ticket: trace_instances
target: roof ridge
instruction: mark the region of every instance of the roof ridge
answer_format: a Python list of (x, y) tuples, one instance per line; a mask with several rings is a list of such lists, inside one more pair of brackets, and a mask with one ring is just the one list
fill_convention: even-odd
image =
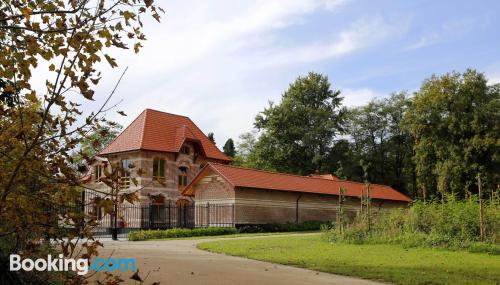
[[(211, 164), (222, 165), (220, 166), (236, 168), (240, 169), (249, 170), (267, 173), (272, 174), (284, 175), (289, 176), (303, 178), (313, 179), (317, 179), (329, 181), (334, 181), (336, 180), (332, 180), (318, 177), (313, 177), (295, 174), (286, 173), (274, 171), (258, 169), (245, 167), (232, 165), (228, 165), (214, 162), (208, 162)], [(339, 181), (343, 181), (345, 180), (341, 180)]]
[[(145, 127), (148, 117), (148, 111), (151, 109), (146, 108), (143, 112), (145, 117), (144, 118), (144, 123), (141, 127), (140, 142), (140, 149), (144, 148), (143, 147), (144, 139)], [(131, 123), (129, 126), (132, 125)]]
[(184, 115), (182, 115), (171, 113), (164, 111), (157, 110), (155, 109), (147, 108), (143, 111), (150, 111), (166, 114), (168, 115), (180, 117), (187, 118), (189, 119), (189, 117)]
[[(128, 129), (140, 118), (142, 114), (146, 112), (149, 109), (145, 109), (124, 129), (103, 148), (102, 149), (97, 155), (98, 155), (104, 151), (109, 146), (114, 142)], [(141, 136), (140, 145), (142, 149), (142, 139), (143, 133)], [(146, 119), (147, 118), (144, 118), (144, 122)], [(147, 115), (145, 114), (144, 114), (145, 116)]]
[[(209, 162), (209, 164), (213, 164), (220, 165), (224, 167), (229, 167), (247, 170), (251, 170), (265, 173), (283, 175), (295, 177), (305, 178), (312, 179), (317, 179), (329, 181), (339, 182), (343, 182), (361, 184), (366, 184), (363, 182), (348, 180), (338, 179), (340, 180), (334, 180), (318, 177), (314, 177), (295, 174), (286, 173), (274, 171), (258, 169), (245, 167), (226, 164), (224, 164), (213, 162)], [(397, 190), (388, 185), (372, 183), (369, 184), (372, 185), (387, 187), (397, 191)]]

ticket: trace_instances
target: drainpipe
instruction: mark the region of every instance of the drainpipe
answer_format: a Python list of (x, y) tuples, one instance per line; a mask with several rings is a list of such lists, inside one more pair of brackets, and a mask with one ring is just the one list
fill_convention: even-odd
[(298, 198), (297, 196), (296, 205), (296, 219), (295, 223), (298, 224), (299, 222), (299, 201), (301, 198), (303, 194), (299, 194)]

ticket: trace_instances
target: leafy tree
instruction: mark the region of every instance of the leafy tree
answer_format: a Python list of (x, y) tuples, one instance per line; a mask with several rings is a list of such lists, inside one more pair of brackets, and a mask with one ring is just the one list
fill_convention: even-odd
[(80, 140), (78, 148), (78, 152), (74, 154), (73, 159), (73, 163), (78, 164), (83, 162), (91, 158), (95, 155), (101, 150), (113, 141), (114, 139), (120, 132), (123, 127), (119, 124), (115, 122), (110, 121), (106, 121), (101, 125), (95, 126), (88, 135), (84, 137)]
[(213, 132), (209, 132), (207, 136), (209, 139), (214, 145), (216, 144), (214, 136), (214, 133)]
[(483, 74), (473, 70), (468, 70), (462, 74), (455, 72), (449, 73), (442, 76), (434, 76), (424, 81), (420, 89), (415, 95), (411, 107), (405, 115), (405, 126), (415, 141), (414, 147), (417, 183), (423, 197), (441, 196), (450, 193), (463, 197), (466, 191), (477, 193), (476, 177), (479, 172), (484, 179), (483, 184), (486, 188), (493, 189), (499, 181), (500, 165), (499, 147), (500, 121), (500, 85), (489, 86)]
[(235, 150), (235, 146), (233, 140), (230, 138), (229, 138), (224, 145), (223, 148), (225, 154), (230, 157), (234, 157), (236, 152)]
[(281, 102), (276, 105), (270, 102), (269, 106), (257, 115), (255, 121), (255, 127), (262, 133), (254, 148), (255, 153), (259, 159), (265, 161), (274, 169), (279, 171), (302, 174), (309, 174), (329, 168), (326, 162), (331, 149), (334, 136), (341, 132), (344, 119), (344, 110), (340, 107), (342, 99), (339, 91), (331, 90), (328, 78), (320, 74), (311, 72), (307, 76), (297, 78), (282, 95)]
[[(413, 166), (411, 159), (412, 155), (412, 142), (408, 133), (401, 128), (401, 122), (410, 102), (406, 93), (402, 92), (393, 94), (389, 98), (373, 100), (366, 105), (348, 110), (346, 128), (349, 138), (346, 142), (342, 140), (336, 143), (333, 149), (332, 162), (336, 163), (340, 161), (345, 169), (344, 171), (349, 179), (360, 181), (365, 180), (364, 175), (367, 175), (367, 179), (371, 182), (390, 185), (403, 192), (414, 192), (412, 180)], [(359, 163), (361, 159), (369, 165), (365, 172)]]
[[(99, 109), (84, 118), (77, 102), (81, 99), (94, 100), (94, 89), (102, 77), (96, 65), (104, 60), (113, 67), (117, 66), (116, 60), (110, 55), (112, 50), (132, 48), (137, 53), (146, 37), (142, 32), (141, 15), (148, 14), (159, 20), (158, 7), (154, 5), (152, 0), (91, 1), (85, 0), (63, 1), (3, 1), (0, 7), (0, 77), (1, 81), (0, 120), (0, 165), (2, 169), (0, 177), (0, 263), (4, 265), (8, 254), (21, 252), (26, 256), (46, 256), (49, 247), (42, 241), (50, 239), (58, 243), (65, 257), (92, 257), (100, 243), (93, 240), (90, 226), (96, 221), (81, 212), (80, 199), (80, 176), (71, 165), (71, 155), (80, 142), (92, 129), (96, 129), (105, 121), (102, 116), (110, 97), (114, 94), (116, 86)], [(0, 283), (27, 284), (79, 284), (84, 283), (83, 277), (69, 274), (50, 274), (23, 272), (11, 272), (4, 266), (0, 266)], [(45, 86), (37, 89), (32, 76), (35, 70), (46, 75)], [(75, 249), (78, 235), (90, 238), (84, 245), (83, 256)], [(69, 93), (81, 95), (76, 101)]]

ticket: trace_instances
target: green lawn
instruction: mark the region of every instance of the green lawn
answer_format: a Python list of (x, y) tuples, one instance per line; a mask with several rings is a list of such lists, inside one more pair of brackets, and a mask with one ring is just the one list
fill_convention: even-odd
[(384, 281), (400, 284), (500, 284), (500, 256), (494, 255), (435, 249), (412, 248), (408, 249), (395, 245), (365, 245), (333, 244), (326, 242), (319, 234), (310, 236), (275, 237), (217, 241), (200, 243), (197, 247), (210, 251), (300, 267), (326, 272)]

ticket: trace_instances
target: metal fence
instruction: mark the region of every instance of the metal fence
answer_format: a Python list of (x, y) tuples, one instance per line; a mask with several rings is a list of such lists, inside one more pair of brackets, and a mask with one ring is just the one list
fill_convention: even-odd
[[(135, 230), (156, 229), (185, 228), (214, 227), (234, 227), (235, 216), (234, 204), (210, 204), (210, 203), (198, 205), (177, 205), (169, 202), (159, 205), (143, 205), (121, 204), (116, 206), (117, 218), (116, 227), (119, 236), (124, 237), (131, 231)], [(86, 194), (84, 210), (86, 214), (95, 215), (100, 223), (94, 230), (94, 235), (99, 236), (111, 236), (114, 229), (114, 219), (111, 214), (105, 213), (103, 208), (98, 207), (89, 199), (90, 195)]]

